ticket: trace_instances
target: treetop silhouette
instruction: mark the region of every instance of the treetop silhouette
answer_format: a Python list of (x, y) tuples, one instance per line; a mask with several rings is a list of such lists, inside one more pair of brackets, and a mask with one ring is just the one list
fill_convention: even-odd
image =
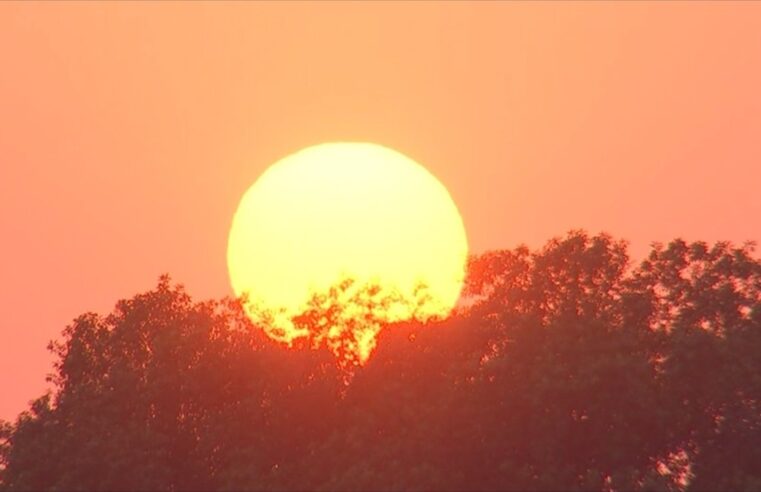
[[(625, 242), (577, 230), (535, 252), (523, 247), (472, 257), (461, 306), (448, 319), (381, 320), (378, 311), (390, 298), (376, 287), (344, 283), (314, 299), (294, 323), (309, 334), (289, 344), (274, 340), (248, 319), (240, 300), (194, 302), (182, 288), (163, 276), (153, 290), (119, 302), (106, 317), (90, 313), (78, 317), (51, 346), (57, 358), (52, 377), (54, 391), (39, 398), (14, 422), (0, 425), (0, 487), (9, 490), (45, 489), (172, 490), (260, 489), (593, 490), (732, 490), (761, 488), (761, 266), (750, 245), (677, 241), (655, 246), (644, 262), (631, 264)], [(370, 333), (375, 344), (368, 358), (360, 349)]]

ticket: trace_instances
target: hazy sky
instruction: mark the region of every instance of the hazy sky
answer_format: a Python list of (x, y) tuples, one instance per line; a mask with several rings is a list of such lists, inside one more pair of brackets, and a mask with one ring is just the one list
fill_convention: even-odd
[(240, 196), (269, 163), (308, 145), (335, 140), (373, 141), (396, 149), (421, 162), (448, 187), (464, 218), (472, 251), (540, 244), (575, 227), (607, 232), (630, 241), (634, 255), (643, 255), (650, 242), (675, 238), (742, 241), (761, 237), (761, 3), (468, 3), (344, 2), (332, 4), (264, 3), (0, 3), (0, 418), (11, 418), (44, 389), (51, 359), (44, 347), (76, 316), (86, 311), (109, 312), (116, 300), (153, 288), (160, 273), (168, 272), (198, 299), (231, 294), (225, 260), (227, 234)]

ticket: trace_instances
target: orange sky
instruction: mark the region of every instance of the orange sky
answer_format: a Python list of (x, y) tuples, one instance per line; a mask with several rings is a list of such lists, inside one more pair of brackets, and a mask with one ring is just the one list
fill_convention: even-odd
[(225, 260), (227, 233), (240, 196), (269, 163), (308, 145), (335, 140), (370, 140), (397, 149), (424, 164), (448, 187), (462, 214), (475, 252), (527, 243), (533, 247), (574, 227), (630, 239), (634, 253), (641, 256), (650, 242), (682, 236), (688, 239), (761, 240), (761, 3), (462, 3), (343, 2), (334, 4), (262, 3), (0, 3), (0, 10), (0, 418), (11, 418), (42, 391), (51, 360), (44, 347), (73, 317), (87, 310), (109, 311), (117, 299), (153, 288), (159, 274), (168, 272), (200, 299), (231, 294)]

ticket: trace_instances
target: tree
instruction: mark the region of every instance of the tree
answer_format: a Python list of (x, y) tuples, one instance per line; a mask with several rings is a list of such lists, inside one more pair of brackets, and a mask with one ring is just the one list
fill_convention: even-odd
[[(155, 290), (118, 303), (111, 316), (83, 315), (64, 331), (64, 340), (51, 347), (59, 357), (54, 378), (56, 393), (39, 399), (15, 423), (4, 458), (7, 467), (3, 479), (8, 489), (75, 489), (142, 490), (151, 489), (206, 490), (242, 480), (234, 465), (245, 461), (245, 479), (267, 480), (280, 459), (305, 439), (292, 424), (308, 412), (299, 409), (311, 403), (310, 387), (339, 382), (327, 374), (334, 364), (329, 355), (316, 351), (299, 351), (284, 361), (281, 350), (248, 322), (239, 306), (232, 302), (193, 303), (181, 287), (171, 285), (165, 276)], [(320, 427), (308, 421), (303, 425), (312, 433)]]
[(652, 327), (662, 335), (661, 368), (671, 399), (671, 432), (677, 447), (688, 456), (692, 478), (689, 486), (696, 490), (736, 490), (757, 489), (761, 484), (761, 452), (757, 447), (761, 434), (761, 263), (752, 257), (752, 244), (736, 247), (720, 242), (711, 247), (702, 242), (688, 243), (677, 239), (665, 247), (656, 245), (648, 258), (633, 276), (632, 290), (650, 296), (652, 307)]
[(753, 258), (751, 246), (676, 242), (656, 247), (641, 265), (631, 265), (624, 242), (576, 231), (537, 250), (495, 251), (470, 259), (462, 306), (446, 319), (425, 318), (402, 321), (385, 320), (382, 310), (397, 298), (381, 289), (347, 280), (315, 298), (293, 322), (306, 335), (286, 343), (268, 337), (272, 327), (253, 325), (238, 300), (193, 302), (184, 290), (163, 276), (155, 289), (118, 303), (110, 315), (83, 314), (64, 330), (62, 341), (50, 345), (56, 356), (53, 391), (34, 401), (13, 423), (0, 425), (0, 489), (332, 490), (720, 490), (757, 489), (761, 484), (761, 313), (761, 262)]

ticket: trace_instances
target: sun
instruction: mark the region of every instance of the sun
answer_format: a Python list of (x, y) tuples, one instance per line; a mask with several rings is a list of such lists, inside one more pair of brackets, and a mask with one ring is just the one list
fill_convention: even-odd
[(377, 144), (336, 142), (312, 146), (285, 157), (268, 168), (244, 194), (235, 213), (229, 235), (227, 259), (231, 282), (235, 295), (248, 295), (250, 315), (263, 309), (281, 313), (281, 331), (288, 338), (298, 335), (287, 319), (302, 312), (313, 295), (325, 291), (342, 279), (349, 278), (361, 284), (373, 284), (396, 293), (401, 302), (386, 307), (381, 316), (394, 321), (413, 316), (412, 305), (419, 304), (419, 287), (424, 286), (427, 297), (424, 307), (429, 314), (446, 316), (457, 302), (463, 284), (468, 248), (465, 228), (460, 214), (448, 191), (428, 170), (405, 155)]

